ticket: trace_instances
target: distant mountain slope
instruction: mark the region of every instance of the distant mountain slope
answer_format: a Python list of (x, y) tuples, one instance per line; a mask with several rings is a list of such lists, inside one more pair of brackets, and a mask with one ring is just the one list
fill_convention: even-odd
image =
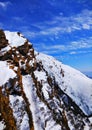
[(0, 130), (38, 130), (91, 130), (92, 128), (92, 80), (87, 77), (78, 71), (68, 66), (63, 64), (52, 57), (35, 51), (32, 45), (26, 38), (18, 32), (12, 32), (0, 30)]

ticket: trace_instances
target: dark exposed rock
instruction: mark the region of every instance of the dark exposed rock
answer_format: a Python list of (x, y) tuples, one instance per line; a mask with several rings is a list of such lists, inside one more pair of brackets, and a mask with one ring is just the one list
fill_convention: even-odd
[(11, 50), (5, 53), (5, 54), (0, 56), (0, 60), (4, 61), (7, 60), (13, 60), (12, 55), (12, 51)]
[(5, 124), (6, 126), (4, 130), (17, 130), (16, 123), (16, 122), (13, 116), (13, 112), (10, 106), (9, 105), (9, 97), (2, 94), (2, 91), (0, 87), (0, 108), (1, 118), (4, 119)]
[(29, 42), (27, 41), (23, 44), (25, 45), (20, 46), (17, 48), (20, 53), (25, 56), (26, 56), (27, 52), (28, 54), (29, 49), (33, 48), (32, 47), (32, 45), (27, 43)]
[(8, 45), (8, 40), (7, 40), (3, 31), (4, 30), (0, 30), (0, 50)]

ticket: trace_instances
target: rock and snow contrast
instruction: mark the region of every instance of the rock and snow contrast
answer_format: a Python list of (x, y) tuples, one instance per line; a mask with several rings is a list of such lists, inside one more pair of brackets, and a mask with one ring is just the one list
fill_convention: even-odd
[(52, 57), (35, 51), (31, 43), (22, 35), (18, 32), (12, 32), (0, 30), (0, 130), (92, 130), (92, 80), (87, 77), (80, 72), (58, 61)]

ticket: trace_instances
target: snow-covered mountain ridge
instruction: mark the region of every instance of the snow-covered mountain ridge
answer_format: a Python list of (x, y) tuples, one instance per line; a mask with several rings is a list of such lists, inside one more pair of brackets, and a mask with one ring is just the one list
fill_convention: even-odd
[(0, 80), (0, 104), (1, 102), (0, 109), (0, 130), (38, 130), (56, 130), (54, 129), (61, 130), (92, 130), (92, 80), (88, 78), (84, 75), (78, 71), (68, 66), (63, 64), (52, 57), (35, 51), (31, 43), (22, 35), (18, 32), (12, 32), (0, 30), (0, 75), (1, 73)]

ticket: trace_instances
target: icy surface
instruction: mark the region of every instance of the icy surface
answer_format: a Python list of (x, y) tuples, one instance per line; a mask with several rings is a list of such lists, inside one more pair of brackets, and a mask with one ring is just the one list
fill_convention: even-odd
[(53, 57), (45, 55), (46, 54), (39, 53), (38, 56), (36, 52), (37, 57), (36, 55), (36, 57), (38, 61), (42, 61), (43, 67), (44, 65), (45, 70), (47, 70), (49, 74), (55, 76), (55, 80), (56, 80), (59, 86), (68, 96), (72, 98), (75, 103), (79, 106), (86, 115), (91, 115), (92, 113), (92, 79), (87, 78), (86, 76), (77, 70), (74, 69), (66, 65), (65, 65), (58, 61), (53, 58)]
[(16, 75), (13, 70), (11, 70), (7, 64), (8, 63), (4, 61), (0, 61), (0, 76), (1, 74), (0, 79), (0, 86), (7, 82), (10, 78), (14, 78)]

